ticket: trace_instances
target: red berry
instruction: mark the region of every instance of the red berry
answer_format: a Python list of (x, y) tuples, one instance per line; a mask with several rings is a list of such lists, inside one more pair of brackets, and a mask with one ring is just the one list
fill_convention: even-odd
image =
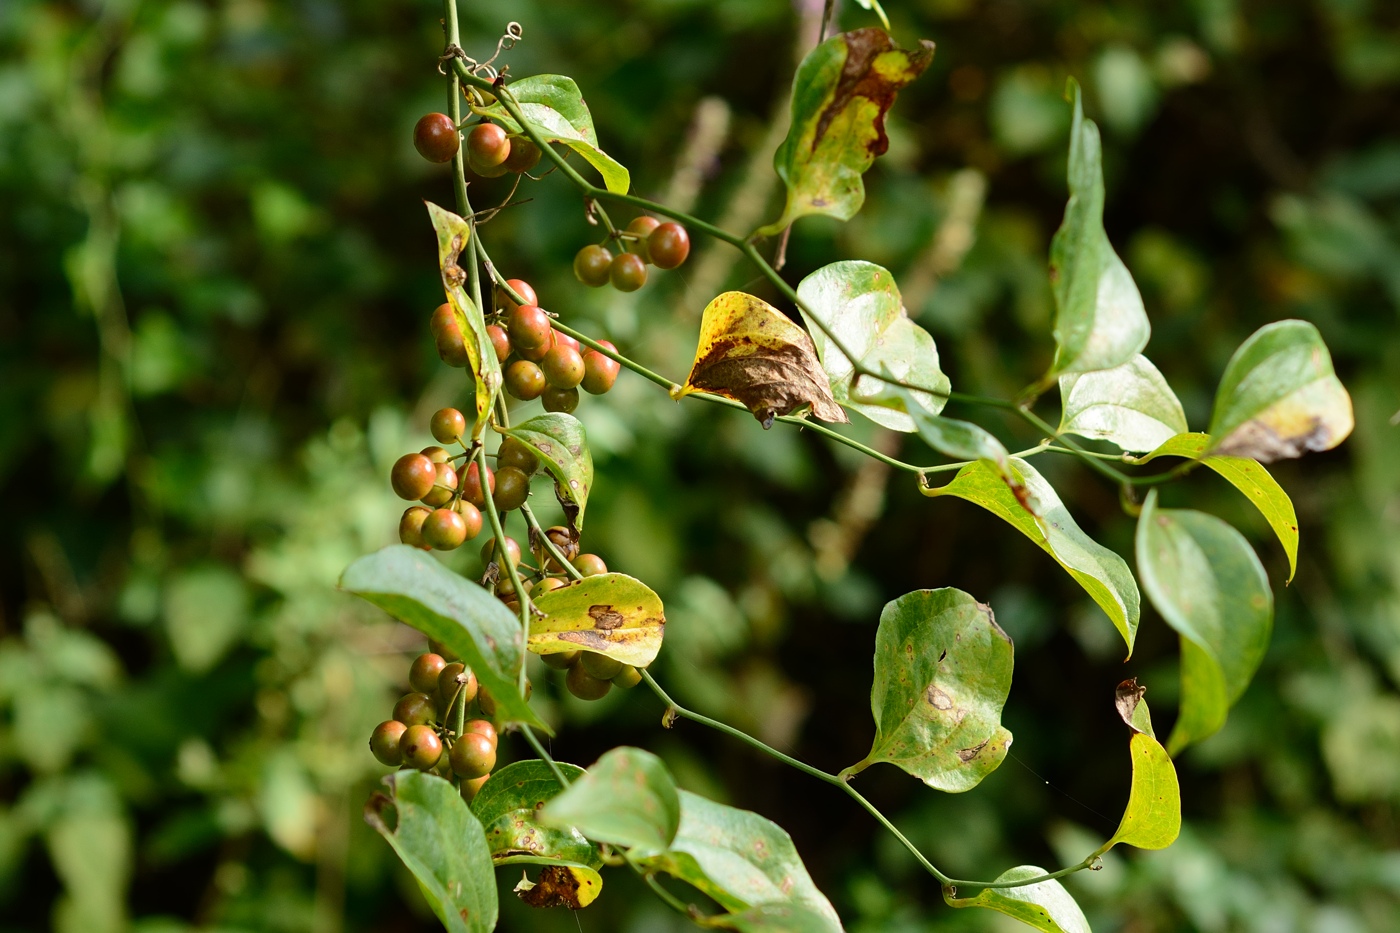
[(443, 749), (441, 740), (432, 727), (420, 724), (409, 726), (402, 735), (399, 743), (405, 765), (419, 770), (426, 771), (434, 767), (441, 757)]
[(404, 512), (399, 523), (399, 535), (401, 543), (416, 547), (427, 549), (422, 536), (422, 525), (432, 509), (419, 505), (411, 507)]
[(401, 722), (390, 720), (381, 723), (373, 730), (369, 742), (370, 748), (375, 758), (384, 765), (396, 767), (402, 763), (401, 738), (407, 727)]
[[(526, 281), (518, 279), (508, 279), (505, 283), (530, 305), (538, 305), (538, 297), (535, 291)], [(495, 292), (495, 302), (498, 309), (509, 312), (519, 305), (498, 285)]]
[[(486, 509), (486, 503), (479, 477), (478, 466), (477, 462), (472, 462), (461, 471), (460, 476), (463, 499), (479, 509)], [(488, 466), (486, 470), (487, 483), (490, 490), (494, 493), (496, 483), (493, 469)]]
[(511, 143), (504, 129), (496, 124), (482, 123), (472, 128), (467, 136), (468, 154), (474, 168), (479, 166), (490, 169), (502, 165), (510, 155)]
[(433, 652), (425, 652), (417, 657), (411, 665), (409, 675), (409, 682), (414, 691), (424, 694), (430, 694), (436, 690), (439, 675), (447, 662), (441, 655)]
[(438, 550), (452, 550), (460, 546), (467, 538), (465, 522), (462, 515), (454, 509), (437, 508), (424, 520), (422, 532), (424, 542)]
[(486, 331), (499, 362), (503, 364), (513, 350), (506, 329), (497, 324), (487, 325)]
[(573, 270), (576, 277), (581, 283), (591, 287), (600, 287), (607, 284), (609, 276), (609, 270), (614, 255), (605, 247), (595, 244), (590, 244), (579, 250), (573, 261)]
[(467, 427), (464, 415), (458, 410), (454, 408), (443, 408), (434, 413), (430, 420), (430, 429), (435, 439), (444, 444), (457, 442), (465, 432)]
[(644, 215), (634, 218), (628, 225), (625, 232), (637, 235), (640, 239), (626, 241), (632, 251), (637, 253), (647, 262), (651, 261), (647, 247), (647, 237), (661, 223), (656, 218)]
[(470, 365), (470, 358), (467, 351), (464, 336), (455, 314), (449, 304), (444, 303), (436, 308), (431, 318), (430, 327), (440, 358), (451, 367), (466, 367)]
[(472, 540), (479, 534), (483, 526), (483, 517), (479, 509), (472, 503), (464, 498), (458, 501), (454, 507), (463, 520), (465, 532), (465, 540)]
[(422, 499), (433, 487), (436, 476), (436, 464), (424, 454), (406, 454), (398, 459), (391, 470), (391, 486), (399, 497), (406, 499)]
[(441, 113), (431, 113), (420, 118), (414, 129), (414, 145), (420, 155), (431, 162), (442, 163), (450, 161), (458, 151), (460, 140), (456, 127), (450, 117)]
[(658, 225), (647, 238), (647, 249), (654, 264), (660, 269), (673, 269), (685, 262), (690, 250), (690, 243), (688, 234), (684, 227), (677, 223), (669, 222)]
[(646, 265), (641, 256), (634, 253), (622, 253), (614, 258), (609, 269), (609, 279), (614, 288), (623, 292), (631, 292), (640, 289), (645, 283), (647, 279)]
[(508, 314), (507, 321), (508, 330), (512, 345), (518, 349), (531, 350), (544, 346), (549, 342), (552, 330), (552, 326), (548, 315), (538, 306), (526, 305), (517, 307)]
[[(591, 349), (583, 354), (584, 376), (581, 385), (583, 389), (591, 394), (603, 394), (609, 391), (615, 383), (621, 367), (619, 363)], [(607, 346), (611, 349), (612, 345), (600, 340), (600, 344)]]
[(560, 389), (572, 389), (580, 384), (585, 374), (584, 362), (581, 354), (576, 349), (556, 345), (545, 356), (541, 363), (541, 369), (550, 386)]

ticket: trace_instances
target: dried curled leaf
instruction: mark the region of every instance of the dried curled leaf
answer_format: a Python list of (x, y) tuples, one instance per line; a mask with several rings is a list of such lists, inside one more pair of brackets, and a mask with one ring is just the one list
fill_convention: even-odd
[(681, 395), (704, 390), (742, 402), (767, 429), (776, 417), (809, 405), (813, 416), (823, 421), (844, 423), (850, 421), (833, 396), (809, 334), (764, 301), (745, 292), (733, 291), (716, 296), (705, 309), (694, 363)]

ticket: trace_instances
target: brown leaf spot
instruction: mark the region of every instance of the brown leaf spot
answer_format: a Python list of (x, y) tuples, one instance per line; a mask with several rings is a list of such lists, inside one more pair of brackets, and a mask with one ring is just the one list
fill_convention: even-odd
[(905, 59), (903, 68), (892, 76), (888, 67), (874, 68), (876, 59), (884, 53), (896, 50), (893, 41), (885, 31), (874, 26), (845, 33), (843, 37), (847, 47), (847, 55), (831, 101), (819, 117), (811, 148), (816, 149), (833, 120), (858, 97), (870, 100), (877, 108), (874, 124), (876, 138), (867, 145), (871, 156), (879, 156), (887, 151), (889, 143), (884, 127), (884, 116), (893, 104), (899, 90), (911, 82), (926, 69), (934, 53), (934, 43), (922, 39), (919, 48), (901, 53)]
[(592, 605), (588, 611), (588, 615), (594, 619), (594, 628), (605, 631), (619, 628), (624, 624), (625, 618), (621, 613), (617, 612), (612, 605)]
[(817, 418), (829, 422), (844, 423), (850, 421), (831, 394), (828, 379), (822, 370), (810, 338), (804, 332), (801, 343), (764, 344), (753, 350), (754, 342), (748, 337), (725, 336), (717, 339), (695, 363), (689, 381), (690, 386), (736, 399), (745, 405), (765, 427), (769, 427), (776, 416), (788, 414), (807, 404)]
[(567, 907), (573, 910), (583, 909), (579, 899), (579, 883), (576, 877), (566, 868), (559, 866), (547, 866), (542, 869), (537, 882), (532, 886), (526, 889), (517, 888), (518, 895), (525, 904), (538, 908)]
[(925, 694), (927, 702), (936, 709), (941, 710), (947, 710), (953, 708), (953, 701), (950, 696), (935, 685), (930, 685), (927, 689)]
[(1139, 684), (1136, 678), (1121, 681), (1115, 691), (1115, 705), (1121, 718), (1135, 732), (1141, 731), (1134, 725), (1133, 718), (1135, 712), (1146, 691), (1146, 687)]
[(985, 740), (978, 745), (962, 749), (956, 753), (961, 762), (966, 763), (977, 757), (988, 744), (990, 740)]

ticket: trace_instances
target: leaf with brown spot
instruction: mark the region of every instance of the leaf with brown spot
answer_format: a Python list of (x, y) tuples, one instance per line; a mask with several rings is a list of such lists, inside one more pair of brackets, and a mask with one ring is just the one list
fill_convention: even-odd
[(913, 591), (885, 606), (876, 636), (875, 677), (870, 699), (877, 729), (870, 755), (842, 773), (850, 776), (879, 761), (892, 763), (937, 789), (955, 793), (971, 789), (1002, 762), (1012, 738), (999, 722), (1010, 687), (1013, 663), (1013, 643), (994, 621), (991, 609), (957, 588)]
[(531, 883), (525, 875), (513, 890), (523, 903), (536, 908), (566, 907), (572, 910), (578, 910), (587, 907), (601, 891), (602, 881), (597, 871), (586, 866), (554, 864), (545, 866), (541, 871), (537, 881)]
[(786, 184), (787, 198), (782, 217), (758, 232), (765, 235), (777, 234), (798, 217), (818, 213), (849, 221), (865, 201), (862, 175), (889, 146), (883, 122), (899, 91), (925, 71), (934, 54), (934, 43), (923, 39), (915, 50), (898, 49), (884, 30), (872, 27), (835, 35), (819, 45), (803, 59), (795, 75), (791, 104), (791, 129), (774, 156), (774, 169)]
[(1143, 700), (1147, 688), (1139, 684), (1135, 678), (1120, 682), (1115, 692), (1115, 704), (1120, 716), (1127, 725), (1136, 732), (1141, 732), (1155, 737), (1147, 705)]
[[(471, 810), (483, 826), (494, 864), (568, 864), (597, 869), (604, 863), (598, 848), (576, 831), (542, 826), (536, 818), (539, 808), (563, 789), (546, 763), (540, 760), (532, 759), (512, 763), (494, 771), (471, 802)], [(572, 781), (584, 773), (581, 767), (561, 762), (557, 766)]]
[(570, 526), (576, 530), (582, 528), (588, 496), (594, 481), (594, 469), (584, 427), (578, 419), (568, 413), (546, 413), (531, 418), (501, 433), (519, 440), (538, 456), (542, 466), (554, 477), (556, 496)]
[(441, 277), (446, 299), (462, 332), (475, 384), (474, 402), (476, 418), (472, 437), (479, 437), (488, 420), (485, 416), (503, 379), (499, 361), (487, 332), (483, 314), (466, 292), (467, 273), (459, 265), (459, 256), (469, 243), (471, 228), (463, 218), (432, 203), (426, 203), (437, 235)]
[(639, 580), (622, 573), (609, 573), (588, 577), (535, 598), (536, 607), (545, 615), (532, 621), (527, 646), (530, 651), (543, 655), (582, 649), (599, 653), (635, 667), (647, 667), (655, 659), (663, 640), (665, 624), (664, 608), (658, 595)]
[(744, 404), (767, 429), (776, 417), (809, 405), (813, 416), (822, 421), (844, 423), (850, 421), (833, 396), (809, 334), (760, 298), (733, 290), (717, 296), (705, 307), (694, 363), (681, 395), (702, 390), (734, 399)]
[[(1181, 814), (1179, 783), (1171, 757), (1150, 732), (1150, 716), (1142, 696), (1144, 690), (1133, 680), (1120, 683), (1116, 698), (1120, 714), (1133, 731), (1130, 741), (1132, 777), (1129, 799), (1119, 827), (1111, 839), (1093, 854), (1101, 855), (1120, 843), (1143, 849), (1161, 849), (1171, 845), (1180, 834)], [(1143, 731), (1138, 725), (1145, 720), (1149, 728)], [(1131, 706), (1131, 713), (1124, 715), (1125, 704)]]

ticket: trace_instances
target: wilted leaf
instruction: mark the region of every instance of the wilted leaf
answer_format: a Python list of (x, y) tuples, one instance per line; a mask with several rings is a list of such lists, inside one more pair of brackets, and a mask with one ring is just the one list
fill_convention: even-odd
[(1135, 580), (1125, 561), (1117, 554), (1094, 541), (1080, 529), (1066, 509), (1052, 486), (1025, 460), (1011, 458), (1012, 472), (1024, 486), (1024, 494), (1038, 505), (1039, 517), (1031, 514), (999, 474), (984, 461), (963, 468), (949, 485), (922, 490), (928, 496), (953, 495), (982, 506), (1005, 520), (1032, 540), (1065, 568), (1105, 612), (1124, 638), (1130, 655), (1139, 621), (1140, 597)]
[(462, 658), (497, 702), (498, 715), (506, 722), (520, 722), (553, 734), (518, 693), (517, 675), (524, 658), (520, 622), (492, 593), (440, 565), (431, 555), (408, 545), (394, 545), (356, 560), (342, 575), (339, 587), (363, 598), (445, 646)]
[(1214, 439), (1213, 454), (1252, 458), (1267, 463), (1337, 446), (1349, 435), (1355, 423), (1350, 397), (1335, 375), (1330, 355), (1315, 326), (1300, 320), (1284, 320), (1262, 327), (1243, 343), (1229, 361), (1218, 389), (1209, 434)]
[(1211, 436), (1199, 433), (1185, 433), (1171, 438), (1147, 455), (1135, 462), (1144, 464), (1159, 456), (1175, 456), (1197, 460), (1226, 479), (1254, 503), (1276, 534), (1285, 551), (1290, 567), (1289, 582), (1295, 573), (1299, 540), (1299, 529), (1294, 507), (1288, 494), (1259, 462), (1249, 458), (1208, 454)]
[(1145, 686), (1139, 684), (1135, 678), (1120, 682), (1115, 692), (1115, 705), (1123, 722), (1136, 732), (1142, 732), (1155, 738), (1148, 706), (1143, 700), (1146, 690)]
[(695, 361), (682, 394), (703, 390), (741, 401), (767, 429), (776, 417), (809, 405), (815, 418), (830, 422), (850, 421), (833, 397), (809, 335), (766, 302), (742, 292), (732, 291), (717, 296), (704, 310)]
[[(603, 864), (597, 848), (573, 828), (544, 827), (536, 820), (538, 809), (563, 790), (546, 763), (536, 758), (512, 763), (493, 772), (471, 803), (471, 810), (483, 826), (493, 862), (499, 865), (518, 863), (546, 864), (560, 862), (596, 868)], [(585, 772), (573, 764), (557, 763), (569, 781), (575, 780)]]
[(1013, 643), (996, 623), (990, 609), (956, 588), (913, 591), (885, 605), (877, 631), (871, 704), (877, 728), (870, 754), (845, 772), (853, 774), (876, 762), (890, 762), (941, 791), (962, 792), (972, 788), (1001, 763), (1011, 742), (1011, 734), (1000, 727), (1000, 715), (1010, 688), (1013, 663)]
[(813, 929), (840, 931), (840, 921), (831, 905), (813, 883), (786, 830), (756, 813), (723, 805), (685, 791), (679, 791), (681, 822), (669, 850), (641, 861), (644, 868), (666, 872), (700, 890), (730, 911), (738, 911), (764, 904), (799, 904), (825, 919), (824, 925)]
[(436, 776), (406, 769), (383, 778), (390, 794), (376, 792), (366, 804), (364, 813), (366, 821), (384, 837), (416, 879), (431, 909), (448, 930), (454, 933), (488, 933), (495, 928), (498, 909), (494, 871), (482, 828), (453, 784)]
[(1071, 78), (1068, 90), (1073, 106), (1068, 172), (1069, 199), (1062, 224), (1051, 242), (1050, 273), (1056, 307), (1054, 332), (1057, 348), (1050, 376), (1111, 369), (1129, 361), (1145, 347), (1151, 332), (1141, 297), (1128, 269), (1114, 251), (1103, 228), (1104, 192), (1101, 143), (1097, 125), (1084, 118), (1079, 85)]
[(862, 175), (889, 146), (883, 121), (898, 92), (923, 72), (933, 57), (934, 44), (924, 39), (917, 50), (899, 50), (884, 30), (870, 27), (834, 36), (819, 45), (802, 60), (795, 77), (791, 106), (791, 129), (774, 156), (774, 169), (787, 185), (787, 201), (781, 218), (758, 232), (768, 235), (779, 233), (798, 217), (819, 212), (848, 221), (864, 203)]
[(547, 803), (538, 816), (542, 825), (576, 829), (589, 839), (629, 848), (639, 857), (663, 852), (676, 836), (680, 818), (680, 803), (673, 779), (659, 758), (641, 749), (620, 746), (606, 753), (565, 791)]
[(593, 483), (594, 469), (584, 427), (578, 419), (568, 413), (544, 413), (501, 432), (526, 444), (539, 458), (541, 463), (555, 479), (556, 495), (570, 524), (577, 529), (582, 528), (587, 499)]
[(1062, 400), (1062, 415), (1059, 432), (1108, 441), (1125, 451), (1140, 452), (1152, 450), (1173, 436), (1188, 431), (1185, 414), (1177, 397), (1155, 366), (1144, 356), (1139, 354), (1115, 368), (1085, 373), (1069, 373), (1059, 377)]
[[(974, 897), (966, 898), (951, 897), (945, 892), (945, 903), (957, 908), (982, 907), (1001, 912), (1045, 933), (1091, 933), (1087, 920), (1072, 896), (1056, 879), (1008, 888), (985, 888)], [(1045, 870), (1035, 866), (1026, 865), (1006, 870), (995, 880), (999, 882), (1020, 881), (1048, 874)]]
[[(629, 171), (600, 149), (591, 114), (574, 79), (559, 75), (537, 75), (510, 82), (506, 87), (516, 100), (523, 117), (537, 129), (547, 141), (562, 143), (577, 152), (600, 173), (608, 191), (626, 195), (630, 182)], [(480, 110), (512, 133), (521, 132), (520, 127), (499, 102)]]
[(1155, 489), (1144, 503), (1137, 530), (1138, 570), (1149, 598), (1170, 626), (1181, 635), (1181, 711), (1167, 746), (1173, 753), (1216, 732), (1224, 722), (1229, 708), (1243, 693), (1268, 648), (1274, 606), (1265, 571), (1251, 547), (1238, 531), (1214, 516), (1194, 511), (1157, 509)]
[(474, 403), (476, 419), (473, 429), (473, 438), (479, 438), (487, 422), (486, 416), (503, 379), (498, 358), (486, 330), (484, 315), (465, 291), (469, 273), (458, 263), (460, 255), (470, 242), (471, 228), (463, 218), (432, 203), (427, 203), (428, 208), (437, 236), (441, 278), (447, 300), (463, 336), (475, 385)]
[(866, 369), (911, 384), (930, 387), (944, 394), (913, 393), (920, 408), (935, 416), (945, 407), (950, 381), (940, 370), (938, 352), (932, 337), (908, 317), (892, 274), (875, 263), (844, 261), (828, 265), (805, 277), (797, 291), (813, 344), (828, 377), (833, 398), (889, 429), (908, 432), (915, 431), (914, 420), (897, 408), (863, 400), (867, 389), (879, 390), (879, 381), (866, 376), (853, 396), (851, 389), (854, 366), (813, 318), (825, 324)]
[(513, 889), (523, 903), (536, 908), (566, 907), (575, 910), (586, 908), (601, 892), (602, 880), (597, 871), (587, 866), (564, 864), (552, 864), (543, 867), (536, 882), (530, 882), (526, 876)]
[(535, 606), (546, 615), (531, 622), (528, 649), (542, 655), (583, 649), (608, 656), (634, 667), (645, 667), (651, 664), (661, 647), (665, 625), (663, 606), (657, 594), (639, 580), (621, 573), (609, 573), (588, 577), (534, 598)]

